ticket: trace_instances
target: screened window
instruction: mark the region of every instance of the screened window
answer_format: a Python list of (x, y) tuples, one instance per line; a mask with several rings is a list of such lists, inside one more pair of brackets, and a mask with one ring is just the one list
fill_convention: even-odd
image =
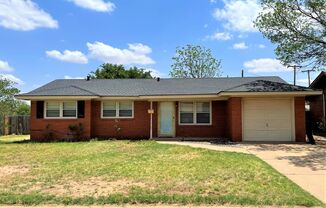
[(108, 101), (104, 102), (103, 103), (103, 117), (116, 117), (116, 102)]
[(132, 102), (119, 102), (119, 117), (132, 117)]
[(77, 102), (75, 101), (49, 101), (45, 102), (45, 114), (46, 118), (76, 118), (77, 116)]
[(199, 123), (210, 123), (210, 103), (208, 102), (197, 102), (196, 105), (196, 122)]
[(72, 101), (67, 101), (69, 102), (63, 102), (63, 117), (76, 117), (77, 115), (77, 107), (76, 102)]
[(103, 108), (102, 117), (113, 118), (132, 118), (133, 116), (133, 102), (131, 101), (104, 101), (103, 104)]
[(204, 124), (210, 124), (211, 122), (211, 103), (209, 102), (180, 102), (179, 105), (179, 123), (182, 124), (199, 124), (197, 125)]
[(60, 102), (47, 102), (46, 105), (46, 117), (60, 117)]
[(184, 102), (180, 103), (180, 123), (184, 124), (193, 123), (194, 120), (193, 119), (194, 115), (193, 110), (193, 102)]

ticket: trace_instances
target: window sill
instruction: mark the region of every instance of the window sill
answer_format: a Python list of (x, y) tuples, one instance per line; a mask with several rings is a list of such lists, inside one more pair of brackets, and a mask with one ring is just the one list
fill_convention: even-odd
[(101, 117), (101, 119), (117, 120), (120, 120), (121, 118), (121, 120), (134, 119), (134, 117)]
[(212, 126), (212, 124), (211, 123), (203, 124), (195, 124), (193, 123), (189, 124), (191, 123), (187, 124), (180, 123), (177, 125), (182, 126)]
[(77, 119), (81, 119), (83, 118), (73, 117), (44, 117), (44, 119), (51, 120), (70, 120), (68, 119), (72, 120)]

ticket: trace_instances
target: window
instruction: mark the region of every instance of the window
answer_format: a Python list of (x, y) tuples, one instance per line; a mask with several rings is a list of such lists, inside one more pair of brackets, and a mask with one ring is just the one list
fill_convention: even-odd
[(68, 101), (70, 102), (63, 102), (63, 117), (76, 117), (77, 115), (77, 107), (76, 102), (72, 101)]
[(119, 102), (119, 117), (132, 117), (132, 102)]
[(46, 117), (60, 117), (60, 102), (47, 102), (46, 105)]
[(116, 117), (116, 102), (113, 102), (109, 101), (107, 102), (103, 102), (103, 117)]
[(208, 102), (197, 102), (196, 105), (196, 122), (199, 123), (210, 123), (210, 103)]
[(191, 102), (182, 102), (184, 103), (180, 103), (180, 123), (186, 124), (189, 123), (193, 123), (194, 120), (193, 119), (194, 115), (193, 110), (193, 103)]
[(199, 125), (203, 124), (203, 125), (212, 123), (211, 122), (211, 103), (209, 102), (179, 102), (179, 122), (181, 125), (184, 124), (195, 124)]
[(105, 118), (132, 118), (133, 116), (133, 102), (131, 101), (103, 101), (102, 104), (102, 117)]
[(76, 118), (77, 116), (77, 102), (75, 101), (49, 101), (45, 102), (45, 112), (46, 118)]

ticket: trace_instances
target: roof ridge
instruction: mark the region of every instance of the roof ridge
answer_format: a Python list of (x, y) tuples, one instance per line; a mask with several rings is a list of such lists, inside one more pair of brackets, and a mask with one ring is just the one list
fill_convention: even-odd
[(72, 87), (76, 87), (75, 88), (85, 91), (86, 92), (92, 93), (91, 94), (99, 96), (100, 95), (89, 90), (87, 90), (83, 88), (73, 85), (69, 85)]
[[(236, 77), (212, 77), (194, 78), (183, 78), (165, 77), (167, 78), (162, 77), (159, 79), (164, 80), (189, 80), (198, 79), (196, 80), (205, 79), (232, 79), (237, 78), (237, 79), (241, 78), (245, 79), (250, 78), (254, 79), (261, 78), (271, 78), (276, 77), (282, 79), (278, 76), (256, 76), (240, 77), (234, 76)], [(134, 80), (156, 80), (156, 78), (117, 78), (115, 79), (92, 79), (89, 81), (98, 80)], [(68, 80), (84, 81), (88, 81), (85, 79), (55, 79), (59, 81), (65, 81), (63, 80), (70, 81)]]

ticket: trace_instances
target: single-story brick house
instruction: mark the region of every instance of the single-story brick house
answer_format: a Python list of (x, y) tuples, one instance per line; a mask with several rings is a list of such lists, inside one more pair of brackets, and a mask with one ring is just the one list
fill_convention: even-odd
[(238, 142), (243, 141), (288, 141), (305, 142), (305, 96), (322, 93), (308, 88), (290, 85), (278, 77), (247, 77), (245, 78), (213, 78), (191, 79), (113, 79), (109, 80), (97, 79), (78, 80), (74, 79), (56, 80), (28, 93), (17, 95), (19, 99), (31, 100), (31, 139), (39, 141), (45, 139), (45, 132), (51, 130), (53, 139), (61, 139), (71, 136), (68, 126), (74, 124), (83, 124), (83, 138), (105, 137), (110, 138), (157, 138), (161, 137), (180, 138), (211, 138), (226, 137)]

